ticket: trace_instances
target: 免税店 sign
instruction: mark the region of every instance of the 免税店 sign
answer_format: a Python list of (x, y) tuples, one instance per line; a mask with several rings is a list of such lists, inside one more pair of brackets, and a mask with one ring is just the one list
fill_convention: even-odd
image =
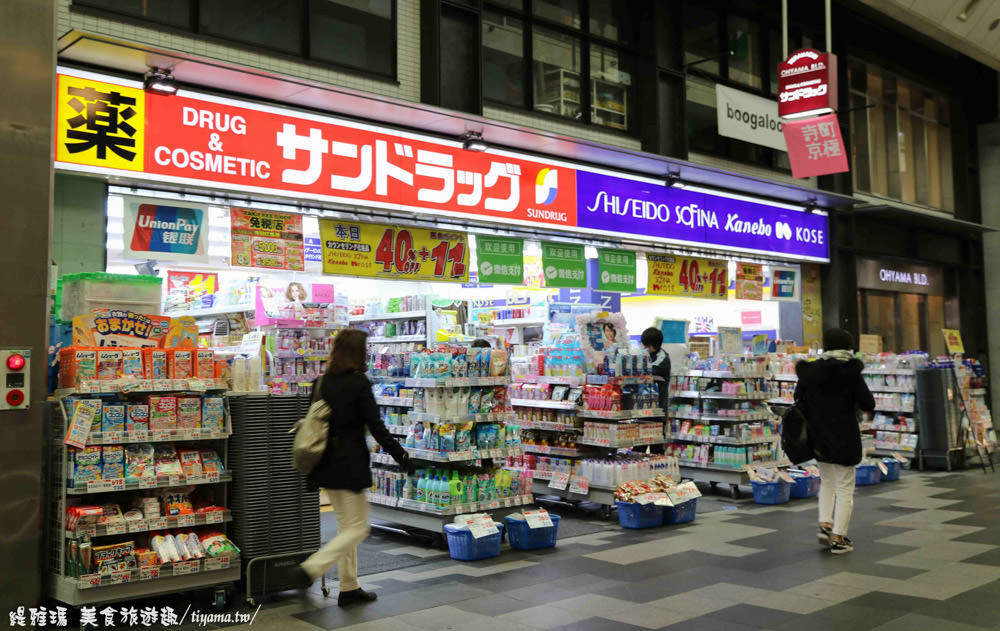
[(662, 180), (639, 178), (491, 148), (483, 152), (465, 151), (460, 142), (182, 89), (173, 97), (144, 91), (140, 82), (62, 68), (57, 77), (55, 164), (59, 169), (288, 197), (520, 225), (641, 238), (648, 241), (699, 246), (821, 261), (828, 260), (827, 217), (822, 213), (806, 214), (787, 206), (708, 192), (683, 191), (664, 188)]
[(835, 54), (822, 52), (812, 49), (801, 49), (793, 53), (784, 61), (778, 65), (778, 115), (783, 118), (795, 118), (835, 112), (837, 108), (837, 63)]

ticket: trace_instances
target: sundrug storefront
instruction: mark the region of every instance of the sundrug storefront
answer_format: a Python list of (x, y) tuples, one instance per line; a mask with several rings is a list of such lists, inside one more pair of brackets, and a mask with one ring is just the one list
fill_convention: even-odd
[[(57, 87), (56, 169), (108, 179), (108, 271), (134, 273), (136, 265), (153, 260), (161, 275), (173, 276), (165, 293), (165, 312), (210, 317), (248, 304), (248, 283), (262, 282), (287, 289), (288, 301), (302, 300), (298, 293), (346, 296), (350, 305), (402, 296), (432, 296), (489, 309), (527, 303), (526, 313), (547, 315), (546, 303), (578, 301), (623, 311), (634, 335), (658, 319), (689, 321), (689, 332), (712, 336), (721, 327), (741, 327), (748, 340), (756, 335), (808, 343), (816, 338), (819, 312), (816, 264), (829, 261), (828, 217), (825, 212), (691, 185), (668, 186), (666, 181), (500, 149), (466, 150), (463, 142), (183, 89), (171, 96), (144, 91), (140, 82), (61, 67)], [(479, 247), (489, 237), (507, 237), (501, 246)], [(478, 317), (471, 312), (457, 319), (460, 326)], [(509, 334), (504, 336), (515, 344), (528, 338)]]

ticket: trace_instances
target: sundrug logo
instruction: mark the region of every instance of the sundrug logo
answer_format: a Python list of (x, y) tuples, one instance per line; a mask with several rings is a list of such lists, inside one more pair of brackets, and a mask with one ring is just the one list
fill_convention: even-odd
[(162, 252), (194, 255), (198, 253), (203, 216), (203, 210), (192, 208), (164, 206), (149, 204), (141, 204), (137, 210), (130, 248), (135, 252), (146, 252), (153, 253)]
[(558, 193), (558, 171), (548, 168), (543, 168), (539, 172), (536, 178), (535, 191), (535, 204), (548, 205), (555, 201)]

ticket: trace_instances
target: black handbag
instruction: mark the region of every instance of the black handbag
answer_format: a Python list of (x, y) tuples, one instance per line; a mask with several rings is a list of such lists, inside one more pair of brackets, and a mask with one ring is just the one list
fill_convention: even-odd
[(797, 464), (814, 459), (815, 455), (809, 439), (808, 419), (800, 406), (800, 402), (796, 402), (782, 414), (780, 432), (782, 449), (792, 463)]

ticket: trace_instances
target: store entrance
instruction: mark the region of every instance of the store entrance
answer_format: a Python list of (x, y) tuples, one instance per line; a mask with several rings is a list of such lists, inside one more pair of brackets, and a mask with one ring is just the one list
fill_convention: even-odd
[(950, 322), (957, 319), (957, 300), (931, 295), (861, 289), (858, 294), (861, 333), (881, 336), (883, 350), (899, 352), (927, 348), (932, 357), (946, 353), (941, 328), (951, 328)]

